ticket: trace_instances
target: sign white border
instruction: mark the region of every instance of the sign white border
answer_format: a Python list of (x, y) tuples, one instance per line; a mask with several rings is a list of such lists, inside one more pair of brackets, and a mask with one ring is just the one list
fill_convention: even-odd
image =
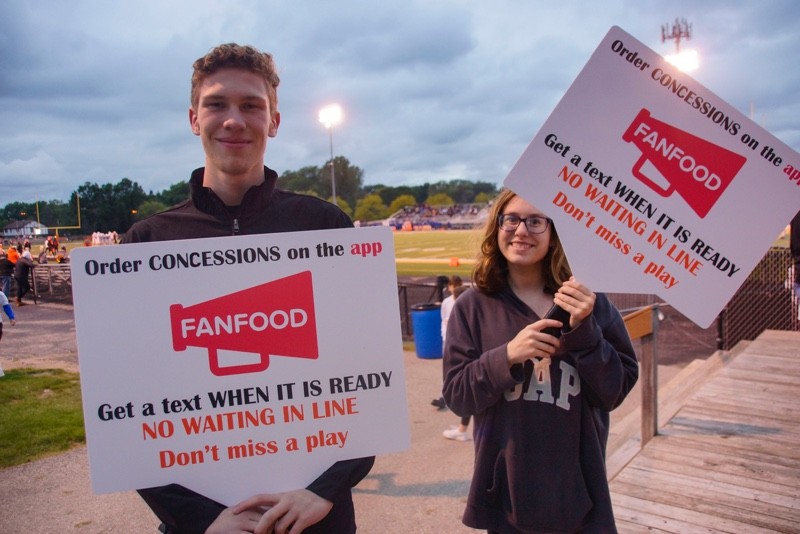
[[(89, 456), (93, 488), (100, 493), (178, 483), (227, 505), (258, 493), (304, 488), (335, 461), (403, 450), (410, 442), (392, 234), (388, 228), (364, 228), (160, 242), (76, 249), (71, 256), (76, 325)], [(235, 335), (200, 336), (179, 352), (173, 345), (170, 306), (175, 304), (221, 315), (235, 313), (239, 299), (225, 296), (267, 284), (250, 298), (262, 300), (266, 313), (292, 305), (291, 298), (270, 298), (270, 283), (303, 272), (311, 272), (318, 353), (316, 358), (271, 355), (266, 370), (219, 376), (210, 371), (208, 346), (222, 339), (231, 344)], [(239, 366), (258, 361), (261, 355), (223, 348), (218, 353), (223, 366)], [(266, 251), (258, 260), (257, 250)]]

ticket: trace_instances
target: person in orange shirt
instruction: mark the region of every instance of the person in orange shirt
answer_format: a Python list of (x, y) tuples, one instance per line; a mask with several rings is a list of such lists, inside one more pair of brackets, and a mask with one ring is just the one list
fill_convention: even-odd
[(20, 253), (18, 249), (14, 246), (10, 246), (7, 253), (8, 260), (15, 264), (19, 258), (20, 257)]

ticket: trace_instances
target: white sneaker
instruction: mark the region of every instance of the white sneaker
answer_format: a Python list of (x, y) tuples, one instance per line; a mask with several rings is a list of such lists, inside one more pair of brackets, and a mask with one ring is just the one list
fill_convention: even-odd
[(464, 442), (468, 441), (472, 438), (468, 432), (461, 432), (458, 427), (451, 427), (443, 432), (443, 437), (447, 439), (459, 441)]

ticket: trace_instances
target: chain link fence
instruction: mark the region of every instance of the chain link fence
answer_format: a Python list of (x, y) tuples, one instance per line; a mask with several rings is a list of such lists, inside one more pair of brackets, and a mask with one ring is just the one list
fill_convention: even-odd
[(792, 260), (789, 248), (771, 248), (720, 314), (717, 320), (719, 336), (719, 349), (729, 350), (741, 340), (753, 340), (766, 329), (790, 331), (800, 331), (798, 320), (798, 296), (793, 290)]

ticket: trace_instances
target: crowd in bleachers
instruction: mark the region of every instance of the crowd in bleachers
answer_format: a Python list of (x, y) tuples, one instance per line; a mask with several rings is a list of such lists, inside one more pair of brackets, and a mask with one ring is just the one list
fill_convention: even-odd
[(393, 227), (398, 230), (456, 229), (469, 229), (481, 225), (486, 219), (490, 203), (467, 203), (444, 206), (429, 206), (425, 204), (404, 207), (385, 220), (384, 224)]

